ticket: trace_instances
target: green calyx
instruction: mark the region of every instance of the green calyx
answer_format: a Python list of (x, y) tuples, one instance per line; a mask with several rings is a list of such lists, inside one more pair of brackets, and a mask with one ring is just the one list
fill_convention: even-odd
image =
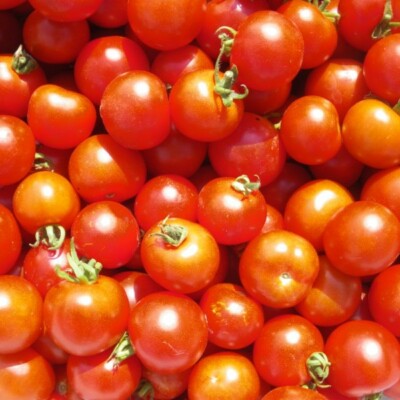
[(154, 389), (150, 382), (146, 379), (142, 379), (139, 384), (138, 387), (135, 392), (135, 398), (150, 400), (154, 400)]
[(132, 356), (135, 352), (129, 337), (128, 332), (124, 332), (121, 338), (114, 348), (112, 352), (108, 358), (106, 362), (111, 366), (112, 370), (117, 369), (120, 363)]
[(22, 45), (20, 45), (14, 54), (12, 60), (11, 67), (16, 73), (20, 75), (27, 74), (31, 72), (38, 67), (37, 61), (26, 51)]
[(38, 152), (35, 153), (35, 154), (33, 166), (33, 171), (54, 171), (54, 164), (45, 154)]
[(383, 398), (383, 394), (381, 393), (377, 393), (369, 395), (363, 397), (363, 400), (379, 400)]
[(59, 249), (63, 244), (66, 236), (66, 232), (63, 226), (55, 224), (46, 225), (41, 227), (36, 231), (35, 236), (35, 242), (29, 246), (37, 248), (40, 244), (44, 246), (50, 251)]
[(386, 0), (383, 15), (381, 20), (377, 26), (376, 26), (371, 35), (372, 39), (378, 39), (386, 36), (390, 34), (392, 28), (400, 26), (400, 21), (392, 21), (393, 15), (391, 0)]
[(159, 223), (160, 232), (156, 232), (151, 235), (158, 236), (162, 238), (165, 243), (174, 247), (179, 247), (183, 242), (186, 238), (188, 234), (187, 228), (179, 225), (168, 224), (169, 215), (164, 220)]
[(236, 191), (242, 193), (244, 197), (248, 196), (253, 192), (260, 189), (261, 184), (260, 180), (258, 176), (256, 176), (257, 180), (255, 181), (251, 181), (247, 175), (240, 175), (232, 182), (231, 187)]
[(325, 379), (329, 376), (329, 368), (331, 364), (328, 359), (325, 353), (321, 352), (313, 352), (308, 358), (306, 362), (307, 369), (312, 380), (308, 387), (313, 388), (319, 387), (320, 388), (326, 388), (330, 386), (325, 384), (324, 383)]

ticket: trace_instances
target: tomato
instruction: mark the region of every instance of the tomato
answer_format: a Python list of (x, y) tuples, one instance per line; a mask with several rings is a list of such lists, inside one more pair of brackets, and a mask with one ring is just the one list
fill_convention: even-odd
[(396, 336), (400, 336), (400, 319), (397, 312), (400, 299), (398, 292), (398, 290), (400, 283), (400, 264), (396, 264), (379, 273), (372, 282), (368, 294), (368, 304), (370, 312), (374, 320), (388, 329)]
[(127, 327), (129, 312), (129, 303), (124, 290), (117, 280), (101, 274), (94, 283), (85, 283), (64, 281), (52, 287), (48, 292), (43, 303), (43, 319), (44, 327), (50, 338), (63, 350), (72, 355), (84, 356), (97, 354), (115, 345), (118, 341)]
[(0, 115), (0, 185), (8, 185), (16, 183), (26, 176), (33, 167), (36, 147), (35, 140), (31, 128), (21, 119), (11, 115)]
[(274, 230), (257, 236), (248, 243), (244, 250), (239, 262), (239, 269), (240, 281), (248, 293), (264, 305), (275, 308), (286, 308), (294, 306), (304, 299), (317, 277), (319, 269), (319, 259), (316, 251), (310, 242), (301, 236), (286, 230)]
[(197, 220), (198, 190), (190, 180), (179, 175), (171, 174), (162, 174), (154, 177), (146, 181), (146, 182), (139, 191), (134, 200), (133, 211), (138, 223), (142, 229), (147, 230), (167, 216), (172, 217), (178, 217), (193, 221)]
[(32, 344), (32, 348), (40, 354), (54, 366), (64, 366), (70, 356), (70, 355), (58, 346), (54, 342), (44, 330), (42, 330), (41, 334), (36, 341)]
[(95, 107), (91, 101), (85, 96), (78, 92), (65, 89), (57, 85), (51, 84), (47, 84), (39, 86), (32, 94), (28, 106), (27, 119), (30, 127), (37, 141), (47, 146), (64, 149), (75, 147), (92, 133), (95, 125), (97, 116)]
[(193, 366), (202, 356), (206, 348), (208, 335), (206, 318), (199, 305), (189, 297), (172, 292), (165, 291), (149, 294), (140, 300), (131, 312), (128, 325), (128, 331), (135, 353), (145, 368), (156, 372), (167, 373), (181, 372)]
[(194, 40), (201, 28), (204, 19), (206, 0), (172, 0), (167, 3), (160, 0), (154, 0), (150, 3), (145, 0), (128, 0), (127, 7), (127, 11), (129, 26), (142, 42), (151, 47), (160, 50), (171, 50), (188, 44)]
[[(34, 90), (48, 81), (42, 67), (30, 58), (23, 49), (21, 49), (13, 55), (9, 54), (0, 54), (0, 88), (2, 95), (0, 98), (0, 114), (10, 115), (21, 118), (26, 117), (30, 97)], [(13, 67), (13, 62), (19, 63)], [(21, 57), (24, 62), (21, 63)]]
[(57, 149), (53, 147), (49, 147), (39, 143), (36, 143), (36, 150), (34, 168), (35, 171), (42, 170), (48, 170), (59, 173), (61, 175), (68, 177), (68, 167), (69, 159), (73, 149)]
[(159, 77), (150, 72), (142, 70), (134, 70), (119, 75), (108, 84), (101, 98), (100, 109), (100, 115), (106, 129), (112, 138), (125, 147), (140, 150), (151, 148), (159, 144), (166, 139), (170, 131), (170, 112), (167, 92), (164, 84)]
[(245, 112), (238, 126), (234, 132), (225, 138), (209, 143), (208, 150), (208, 155), (209, 161), (213, 167), (220, 176), (228, 176), (235, 177), (244, 174), (251, 176), (257, 175), (261, 181), (261, 185), (264, 186), (275, 180), (282, 170), (286, 159), (286, 152), (278, 132), (269, 121), (254, 113)]
[(329, 336), (326, 342), (324, 350), (331, 364), (328, 378), (326, 383), (330, 384), (338, 393), (351, 397), (364, 396), (380, 392), (392, 386), (398, 381), (400, 374), (400, 351), (399, 342), (393, 334), (381, 325), (372, 321), (348, 321), (338, 326)]
[(22, 253), (22, 235), (17, 221), (12, 211), (2, 204), (0, 204), (0, 252), (2, 256), (0, 260), (0, 274), (5, 274), (12, 270), (18, 259)]
[(1, 398), (11, 400), (30, 400), (34, 399), (41, 400), (48, 400), (55, 386), (55, 375), (51, 364), (41, 355), (31, 348), (27, 349), (7, 355), (0, 355), (0, 394)]
[(262, 10), (250, 14), (240, 25), (235, 36), (230, 56), (230, 63), (238, 68), (240, 83), (247, 85), (249, 89), (260, 90), (270, 89), (292, 81), (298, 74), (302, 65), (304, 53), (304, 40), (301, 31), (291, 20), (279, 12), (270, 10)]
[(320, 255), (319, 260), (320, 267), (318, 275), (311, 289), (303, 300), (295, 307), (297, 312), (314, 324), (318, 326), (333, 326), (341, 324), (352, 317), (361, 304), (362, 294), (362, 288), (361, 279), (358, 277), (347, 275), (336, 268), (330, 263), (325, 255)]
[(311, 353), (323, 351), (324, 343), (321, 333), (313, 324), (303, 317), (296, 315), (285, 314), (268, 320), (263, 327), (253, 346), (253, 362), (259, 374), (265, 381), (273, 386), (300, 385), (308, 383), (311, 379), (306, 362)]
[(253, 364), (244, 356), (238, 353), (230, 352), (217, 352), (217, 353), (203, 357), (193, 368), (190, 374), (188, 385), (188, 400), (195, 400), (217, 398), (221, 400), (235, 399), (240, 400), (256, 400), (259, 398), (260, 386), (260, 380)]
[(327, 18), (319, 8), (315, 4), (302, 1), (303, 0), (290, 0), (279, 7), (276, 11), (281, 13), (293, 22), (301, 31), (304, 41), (304, 54), (302, 64), (302, 69), (309, 69), (314, 68), (320, 65), (331, 57), (337, 45), (337, 30), (333, 22)]
[(86, 19), (95, 12), (102, 2), (102, 0), (86, 0), (83, 2), (61, 2), (55, 1), (50, 3), (44, 0), (29, 0), (31, 5), (42, 14), (53, 21), (62, 22), (72, 22)]
[[(289, 156), (301, 163), (313, 165), (325, 162), (336, 155), (340, 148), (342, 140), (338, 115), (335, 106), (328, 100), (319, 96), (309, 96), (305, 95), (293, 101), (285, 110), (282, 117), (280, 129), (280, 137)], [(307, 129), (303, 128), (307, 125)]]
[(126, 148), (115, 141), (110, 135), (102, 133), (91, 136), (84, 140), (74, 148), (69, 159), (68, 166), (68, 175), (71, 183), (81, 198), (90, 203), (97, 201), (108, 200), (113, 200), (118, 202), (122, 202), (132, 198), (137, 194), (145, 182), (147, 173), (146, 163), (138, 150), (130, 149)]
[(288, 199), (283, 215), (285, 228), (300, 235), (309, 241), (315, 248), (319, 252), (323, 251), (323, 235), (326, 225), (334, 214), (342, 208), (354, 201), (353, 197), (347, 189), (334, 181), (322, 179), (322, 180), (315, 179), (298, 188)]
[(74, 62), (80, 51), (90, 39), (90, 30), (89, 25), (86, 19), (70, 22), (57, 22), (43, 16), (38, 10), (33, 10), (24, 21), (23, 30), (23, 41), (26, 48), (31, 55), (36, 59), (45, 63), (57, 64), (61, 64)]
[(243, 288), (239, 285), (227, 283), (219, 283), (209, 287), (203, 294), (200, 300), (199, 304), (206, 316), (208, 322), (209, 340), (212, 343), (222, 348), (231, 350), (244, 348), (252, 344), (258, 336), (264, 323), (263, 309), (259, 303), (247, 295)]
[(300, 386), (292, 386), (284, 386), (276, 388), (272, 390), (260, 399), (263, 400), (295, 400), (299, 399), (306, 400), (328, 400), (325, 396), (313, 390), (307, 389)]
[(127, 263), (138, 249), (140, 233), (138, 224), (136, 219), (128, 208), (122, 204), (115, 201), (106, 200), (91, 203), (83, 207), (73, 221), (71, 228), (71, 235), (74, 239), (77, 251), (80, 255), (88, 259), (93, 259), (102, 264), (103, 268), (112, 269), (120, 267)]
[(32, 235), (37, 231), (37, 229), (45, 225), (52, 224), (61, 224), (67, 231), (71, 226), (73, 221), (80, 209), (80, 199), (69, 181), (63, 176), (55, 172), (45, 171), (39, 171), (26, 176), (18, 185), (14, 193), (13, 200), (13, 211), (16, 218), (23, 228)]
[(339, 121), (342, 122), (347, 111), (352, 105), (361, 100), (369, 94), (369, 89), (365, 80), (363, 72), (363, 63), (353, 58), (331, 58), (310, 71), (306, 78), (304, 92), (307, 95), (321, 96), (330, 101), (335, 107), (338, 113)]
[(157, 223), (147, 230), (142, 239), (140, 249), (141, 260), (146, 271), (154, 281), (166, 289), (185, 294), (195, 292), (202, 289), (211, 282), (218, 270), (220, 259), (219, 248), (215, 239), (203, 225), (183, 218), (171, 217)]
[(94, 104), (99, 105), (101, 100), (102, 95), (106, 87), (115, 77), (124, 72), (132, 70), (149, 70), (149, 60), (142, 47), (127, 37), (116, 35), (111, 35), (92, 39), (81, 48), (74, 64), (74, 75), (76, 83), (80, 91), (90, 99)]
[(20, 5), (26, 1), (24, 0), (5, 0), (1, 2), (0, 9), (5, 10), (11, 9)]
[(127, 4), (127, 0), (102, 0), (99, 5), (96, 9), (94, 13), (89, 16), (89, 21), (93, 24), (105, 28), (114, 28), (121, 27), (127, 25), (128, 21), (126, 10)]
[[(399, 87), (400, 83), (399, 77), (399, 67), (400, 33), (396, 33), (383, 38), (377, 42), (370, 48), (366, 54), (363, 66), (363, 70), (366, 83), (371, 92), (380, 98), (387, 101), (393, 105), (399, 101), (400, 97), (400, 91)], [(377, 76), (378, 71), (379, 75)]]
[(329, 260), (336, 268), (349, 275), (364, 277), (378, 273), (391, 265), (399, 255), (400, 243), (400, 222), (391, 210), (377, 202), (357, 200), (347, 205), (340, 210), (328, 221), (323, 234), (323, 248)]
[(40, 335), (42, 327), (42, 310), (43, 302), (40, 294), (33, 284), (21, 277), (10, 275), (0, 275), (0, 288), (1, 308), (0, 313), (1, 319), (8, 322), (2, 325), (0, 332), (0, 354), (13, 354), (26, 349), (31, 346)]
[(151, 72), (158, 76), (167, 85), (172, 86), (180, 76), (189, 72), (206, 68), (210, 69), (214, 66), (213, 62), (207, 54), (199, 47), (192, 44), (188, 44), (179, 48), (167, 51), (160, 51), (155, 57), (151, 65)]
[(400, 154), (399, 150), (400, 142), (400, 137), (399, 133), (400, 125), (400, 117), (392, 108), (382, 101), (375, 99), (365, 99), (357, 102), (348, 110), (343, 121), (342, 130), (342, 134), (344, 145), (351, 155), (364, 164), (373, 168), (389, 168), (400, 164)]
[[(220, 95), (215, 92), (215, 88), (217, 83), (214, 78), (214, 69), (201, 69), (181, 76), (172, 87), (169, 98), (171, 113), (171, 118), (177, 129), (183, 134), (193, 139), (206, 142), (210, 142), (224, 138), (230, 135), (238, 126), (243, 116), (243, 100), (239, 99), (235, 99), (230, 106), (225, 106)], [(219, 79), (223, 79), (223, 73), (218, 73)]]

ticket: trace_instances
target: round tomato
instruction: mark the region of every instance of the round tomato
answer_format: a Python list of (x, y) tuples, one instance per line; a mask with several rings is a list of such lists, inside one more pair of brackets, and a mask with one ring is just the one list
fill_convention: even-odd
[(12, 211), (2, 204), (0, 204), (0, 253), (3, 255), (0, 259), (0, 274), (5, 274), (12, 270), (16, 263), (22, 252), (22, 235), (17, 221)]
[(325, 396), (313, 390), (307, 389), (303, 387), (299, 386), (283, 386), (274, 389), (269, 392), (260, 399), (263, 400), (299, 400), (297, 399), (306, 400), (328, 400)]

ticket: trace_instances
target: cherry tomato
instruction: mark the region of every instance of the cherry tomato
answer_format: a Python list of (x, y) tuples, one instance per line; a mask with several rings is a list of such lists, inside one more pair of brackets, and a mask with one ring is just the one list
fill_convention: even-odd
[(164, 291), (147, 295), (139, 301), (130, 314), (128, 328), (129, 335), (137, 356), (145, 368), (156, 372), (167, 373), (181, 372), (190, 368), (201, 358), (206, 348), (208, 332), (206, 319), (199, 305), (189, 297), (172, 292)]
[(170, 133), (170, 112), (167, 92), (165, 86), (159, 77), (150, 72), (142, 70), (134, 70), (119, 75), (108, 84), (102, 96), (100, 106), (100, 115), (106, 129), (112, 138), (125, 147), (140, 150), (151, 148), (163, 142)]
[(311, 379), (306, 362), (311, 353), (323, 351), (324, 343), (322, 336), (318, 328), (305, 318), (297, 315), (284, 314), (268, 320), (263, 327), (253, 346), (253, 362), (259, 374), (265, 381), (273, 386), (300, 385), (308, 383)]
[(299, 386), (292, 386), (284, 386), (276, 388), (272, 390), (260, 399), (263, 400), (296, 400), (300, 399), (305, 400), (328, 400), (325, 396), (313, 390), (307, 389), (303, 387)]
[(260, 379), (254, 366), (246, 357), (238, 353), (230, 352), (219, 352), (203, 357), (193, 368), (189, 376), (188, 389), (188, 399), (195, 400), (217, 398), (221, 400), (237, 399), (238, 400), (256, 400), (259, 398), (260, 386)]
[(127, 4), (127, 0), (101, 0), (100, 4), (97, 8), (94, 13), (89, 16), (89, 21), (93, 24), (105, 28), (115, 28), (124, 26), (128, 23), (128, 19), (126, 11)]
[(40, 354), (55, 367), (58, 366), (64, 366), (70, 356), (70, 355), (58, 346), (54, 342), (49, 336), (46, 331), (42, 330), (41, 334), (36, 341), (32, 344), (32, 348)]
[(24, 3), (26, 1), (24, 0), (5, 0), (1, 2), (0, 9), (5, 10), (11, 9), (20, 5)]
[(319, 259), (316, 251), (310, 242), (301, 236), (286, 230), (274, 230), (257, 236), (248, 243), (244, 250), (239, 262), (239, 269), (240, 281), (248, 293), (264, 305), (275, 308), (286, 308), (294, 306), (304, 299), (317, 277), (319, 269)]

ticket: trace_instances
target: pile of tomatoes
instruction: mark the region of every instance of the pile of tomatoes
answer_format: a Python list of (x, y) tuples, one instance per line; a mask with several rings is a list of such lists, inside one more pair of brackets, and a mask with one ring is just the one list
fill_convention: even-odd
[(400, 399), (400, 73), (400, 2), (396, 0), (52, 0), (0, 0), (0, 398), (6, 400), (174, 400), (352, 400)]

